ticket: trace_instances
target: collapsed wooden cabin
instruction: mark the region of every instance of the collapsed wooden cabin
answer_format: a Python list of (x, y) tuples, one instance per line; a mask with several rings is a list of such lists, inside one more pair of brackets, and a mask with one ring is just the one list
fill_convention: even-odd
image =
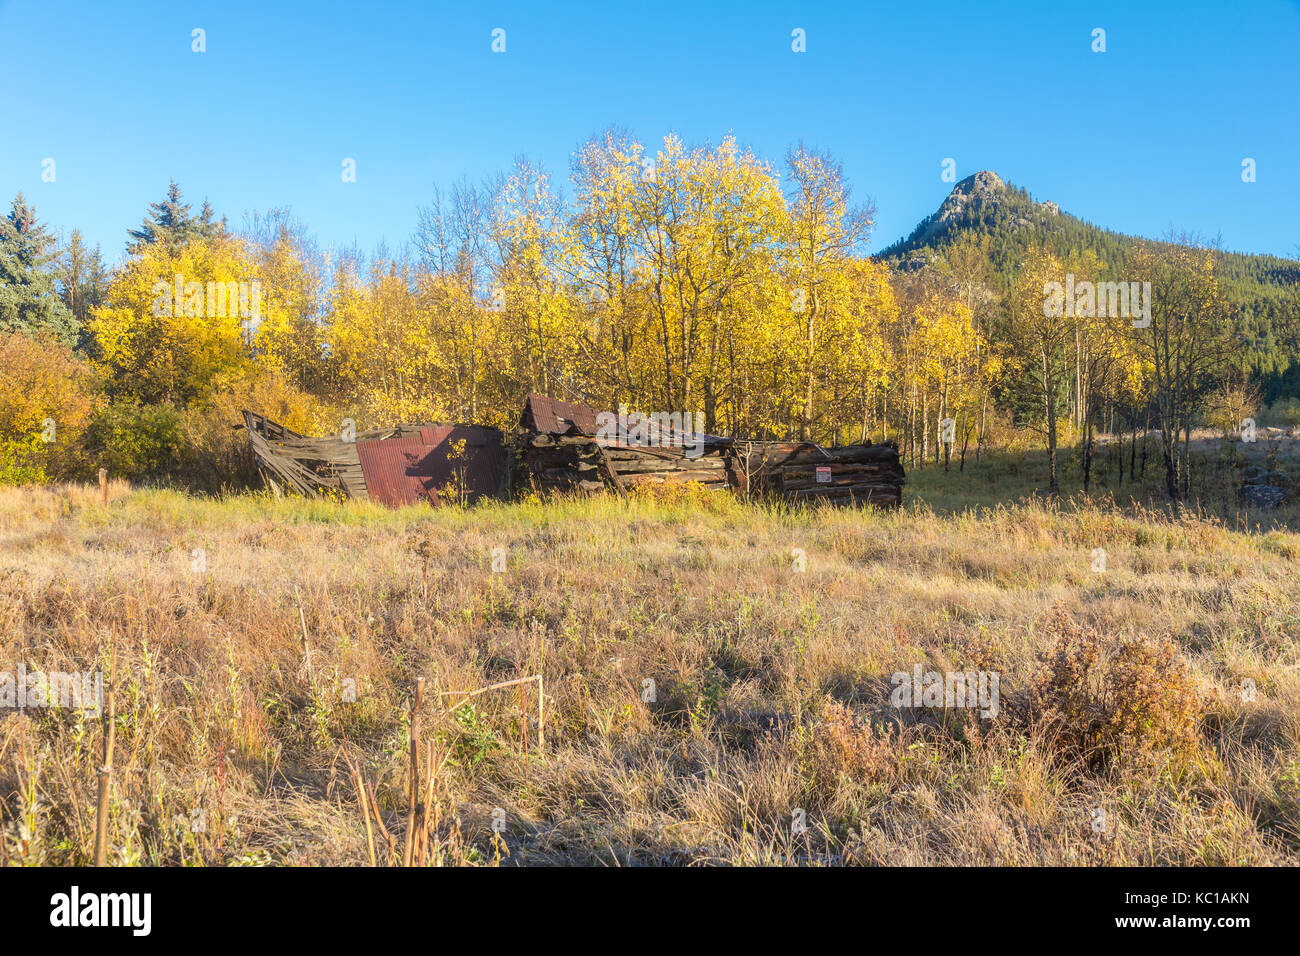
[(628, 429), (627, 419), (598, 413), (590, 407), (530, 394), (521, 413), (520, 432), (508, 446), (498, 429), (459, 425), (403, 425), (346, 436), (305, 437), (250, 411), (243, 412), (250, 445), (265, 481), (274, 491), (290, 490), (311, 497), (335, 492), (396, 507), (423, 500), (435, 504), (449, 496), (465, 501), (504, 496), (513, 488), (543, 493), (625, 493), (640, 486), (692, 481), (708, 489), (800, 501), (899, 506), (905, 477), (895, 442), (825, 449), (811, 442), (748, 442), (694, 431), (674, 417), (645, 417)]
[(611, 445), (585, 435), (525, 435), (519, 447), (525, 481), (534, 491), (583, 492), (592, 493), (612, 489), (622, 491), (641, 485), (680, 481), (697, 482), (712, 490), (726, 490), (735, 486), (734, 476), (730, 470), (731, 460), (727, 447), (707, 447), (698, 457), (692, 457), (686, 449), (678, 447), (642, 447)]
[(502, 497), (508, 489), (508, 454), (503, 437), (498, 429), (459, 425), (401, 425), (390, 428), (324, 437), (306, 437), (247, 409), (243, 413), (250, 446), (266, 484), (275, 491), (292, 490), (309, 498), (335, 493), (396, 507), (422, 501), (438, 504), (445, 495), (471, 502), (482, 497)]
[(646, 444), (611, 437), (594, 409), (531, 394), (526, 401), (520, 424), (524, 432), (516, 447), (520, 478), (536, 491), (597, 493), (611, 488), (619, 492), (641, 485), (691, 480), (714, 490), (727, 490), (795, 501), (814, 499), (843, 504), (862, 503), (899, 507), (905, 476), (895, 442), (826, 449), (811, 442), (754, 442), (709, 435), (685, 435), (671, 430), (657, 435), (652, 428)]
[(794, 501), (814, 499), (838, 503), (865, 503), (893, 507), (900, 507), (905, 475), (895, 442), (857, 445), (826, 449), (811, 442), (742, 442), (735, 449), (736, 467), (751, 493), (781, 497)]
[(535, 491), (596, 493), (609, 489), (622, 492), (639, 485), (660, 484), (670, 481), (693, 481), (713, 490), (723, 491), (736, 486), (735, 475), (730, 471), (732, 439), (691, 433), (669, 427), (661, 431), (656, 425), (647, 427), (645, 434), (630, 440), (601, 426), (596, 411), (588, 407), (562, 402), (538, 395), (528, 396), (521, 418), (522, 436), (517, 446), (521, 480)]

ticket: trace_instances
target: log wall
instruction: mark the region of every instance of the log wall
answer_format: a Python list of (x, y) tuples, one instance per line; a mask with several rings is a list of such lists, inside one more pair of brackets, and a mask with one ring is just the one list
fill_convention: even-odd
[(793, 501), (824, 500), (842, 504), (863, 503), (899, 507), (905, 476), (895, 443), (826, 449), (811, 443), (708, 441), (700, 457), (688, 457), (684, 448), (612, 445), (584, 435), (525, 434), (517, 447), (518, 479), (536, 492), (596, 493), (609, 489), (622, 493), (641, 485), (690, 480), (716, 491), (730, 490), (760, 497), (775, 497)]

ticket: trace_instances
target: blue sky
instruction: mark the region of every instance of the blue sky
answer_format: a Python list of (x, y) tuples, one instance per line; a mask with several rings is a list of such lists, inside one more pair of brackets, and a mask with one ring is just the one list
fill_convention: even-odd
[[(505, 169), (521, 153), (546, 164), (566, 184), (569, 158), (581, 141), (614, 122), (650, 143), (672, 130), (691, 142), (716, 141), (729, 133), (773, 161), (798, 140), (830, 151), (842, 161), (858, 195), (870, 196), (879, 208), (873, 250), (906, 234), (948, 194), (940, 163), (951, 156), (959, 178), (986, 168), (1092, 222), (1121, 231), (1157, 237), (1172, 228), (1220, 237), (1227, 248), (1295, 256), (1300, 242), (1300, 8), (1298, 2), (1022, 3), (526, 3), (70, 3), (0, 0), (0, 48), (6, 52), (5, 91), (0, 99), (0, 193), (6, 201), (21, 189), (55, 230), (79, 228), (113, 260), (121, 255), (127, 231), (175, 177), (196, 207), (205, 196), (236, 225), (248, 210), (290, 206), (326, 246), (395, 247), (408, 239), (434, 185)], [(191, 53), (191, 30), (205, 29), (207, 53)], [(491, 53), (491, 30), (506, 29), (506, 53)], [(807, 53), (791, 52), (792, 29), (806, 30)], [(356, 159), (357, 182), (341, 182), (342, 159)], [(1256, 160), (1257, 182), (1242, 183), (1242, 159)], [(1091, 52), (1093, 29), (1106, 29), (1106, 53)], [(41, 181), (45, 158), (56, 160), (56, 182)]]

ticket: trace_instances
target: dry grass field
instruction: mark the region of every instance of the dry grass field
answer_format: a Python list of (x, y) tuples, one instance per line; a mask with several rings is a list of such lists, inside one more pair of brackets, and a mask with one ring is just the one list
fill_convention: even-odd
[[(214, 500), (114, 485), (106, 508), (95, 488), (0, 489), (0, 669), (112, 672), (117, 711), (108, 859), (118, 865), (368, 864), (371, 838), (379, 865), (402, 861), (407, 826), (412, 688), (423, 677), (416, 863), (447, 864), (1296, 864), (1300, 858), (1300, 539), (1282, 514), (1273, 529), (1213, 511), (1177, 517), (1141, 504), (1068, 499), (1057, 505), (1019, 496), (1012, 471), (973, 467), (960, 476), (929, 468), (913, 476), (902, 512), (778, 509), (726, 500), (612, 498), (405, 511), (244, 495)], [(85, 864), (93, 857), (100, 722), (66, 708), (0, 709), (0, 864)], [(966, 708), (893, 706), (891, 674), (924, 670), (997, 672), (1001, 705), (992, 719)], [(543, 722), (532, 682), (485, 692), (449, 714), (456, 692), (538, 674), (544, 678)], [(351, 760), (369, 791), (363, 814)]]

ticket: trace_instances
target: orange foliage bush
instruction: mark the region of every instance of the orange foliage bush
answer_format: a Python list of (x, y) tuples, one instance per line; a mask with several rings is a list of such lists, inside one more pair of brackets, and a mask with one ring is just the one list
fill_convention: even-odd
[(1051, 738), (1059, 748), (1096, 766), (1122, 757), (1142, 762), (1166, 752), (1185, 753), (1195, 745), (1201, 708), (1200, 695), (1174, 642), (1127, 637), (1108, 647), (1096, 633), (1066, 625), (1053, 650), (1042, 656), (1044, 666), (1031, 687), (1029, 714), (1032, 723), (1049, 728)]

